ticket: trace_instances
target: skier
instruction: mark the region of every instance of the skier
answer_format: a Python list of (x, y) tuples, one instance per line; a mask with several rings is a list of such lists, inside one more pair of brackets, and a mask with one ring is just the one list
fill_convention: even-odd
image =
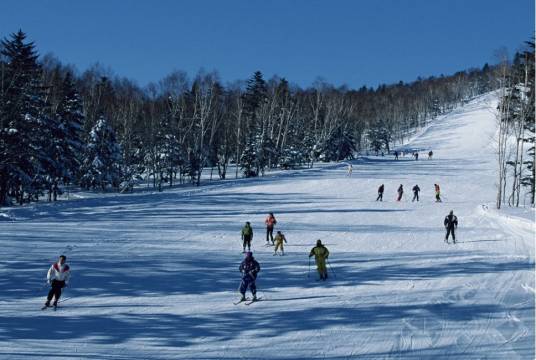
[(273, 232), (274, 226), (277, 222), (272, 212), (270, 212), (265, 221), (266, 227), (266, 244), (270, 246), (270, 239), (272, 244), (273, 246), (274, 244)]
[(239, 290), (242, 296), (240, 301), (246, 301), (245, 293), (248, 288), (248, 286), (253, 296), (252, 302), (257, 300), (256, 293), (256, 286), (255, 282), (257, 277), (258, 272), (260, 272), (260, 266), (253, 256), (252, 252), (248, 251), (245, 256), (245, 259), (240, 263), (239, 270), (242, 274), (242, 278)]
[(437, 202), (442, 202), (441, 198), (440, 197), (440, 188), (438, 184), (434, 184), (435, 190), (436, 203)]
[(416, 152), (414, 153), (415, 159), (417, 161), (419, 156), (418, 152)]
[(418, 185), (415, 185), (412, 189), (414, 194), (414, 198), (413, 196), (412, 202), (416, 200), (419, 201), (419, 195), (420, 189)]
[(241, 231), (241, 235), (243, 243), (243, 253), (247, 252), (246, 251), (246, 246), (247, 244), (248, 250), (251, 250), (251, 242), (253, 235), (253, 230), (251, 226), (249, 220), (242, 229)]
[(275, 237), (275, 251), (273, 255), (277, 255), (277, 252), (280, 247), (281, 249), (281, 255), (284, 255), (284, 251), (283, 242), (287, 243), (286, 237), (280, 232), (282, 231), (277, 231), (277, 233)]
[(403, 193), (403, 186), (401, 183), (397, 191), (398, 194), (397, 201), (401, 201)]
[(398, 160), (398, 154), (399, 156), (398, 151), (396, 151), (394, 152), (395, 160)]
[(353, 176), (352, 175), (352, 173), (353, 167), (352, 169), (352, 164), (348, 164), (347, 175), (349, 177)]
[(458, 225), (458, 221), (456, 216), (454, 214), (452, 209), (446, 217), (445, 216), (444, 224), (446, 231), (445, 242), (448, 243), (448, 238), (451, 233), (452, 235), (453, 243), (455, 244), (456, 243), (455, 238), (455, 229)]
[(383, 199), (384, 188), (384, 184), (380, 184), (382, 185), (378, 188), (378, 196), (376, 200), (377, 201), (382, 201)]
[(428, 154), (428, 159), (431, 160), (433, 155), (433, 151), (430, 150)]
[(61, 296), (61, 292), (62, 288), (68, 286), (68, 282), (70, 277), (70, 267), (66, 263), (66, 255), (61, 255), (56, 263), (52, 264), (48, 271), (47, 276), (47, 283), (51, 285), (51, 288), (48, 294), (46, 302), (42, 309), (45, 309), (50, 306), (50, 303), (54, 297), (53, 307), (56, 311), (58, 301)]
[(329, 256), (329, 252), (327, 248), (323, 244), (319, 238), (316, 243), (316, 246), (312, 248), (310, 252), (309, 257), (315, 256), (315, 260), (317, 267), (317, 269), (320, 275), (320, 280), (327, 280), (328, 275), (326, 265), (326, 261)]

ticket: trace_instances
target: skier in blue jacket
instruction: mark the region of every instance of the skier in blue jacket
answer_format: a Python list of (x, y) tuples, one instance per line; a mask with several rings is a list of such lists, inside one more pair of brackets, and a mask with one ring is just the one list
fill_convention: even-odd
[(253, 256), (252, 252), (248, 251), (246, 254), (245, 259), (240, 263), (239, 270), (242, 274), (242, 279), (239, 290), (242, 296), (241, 301), (246, 301), (245, 293), (249, 286), (249, 288), (253, 296), (253, 301), (257, 300), (256, 293), (256, 285), (255, 283), (258, 272), (260, 272), (260, 266)]

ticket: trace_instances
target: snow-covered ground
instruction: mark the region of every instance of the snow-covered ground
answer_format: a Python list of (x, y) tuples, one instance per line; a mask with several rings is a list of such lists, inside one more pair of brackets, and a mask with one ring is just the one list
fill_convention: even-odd
[[(408, 144), (411, 148), (433, 149), (435, 159), (414, 161), (408, 156), (397, 161), (389, 157), (367, 157), (353, 162), (353, 177), (347, 177), (345, 164), (277, 174), (263, 178), (216, 182), (202, 187), (86, 199), (8, 209), (0, 219), (0, 359), (368, 359), (395, 358), (408, 359), (534, 359), (534, 234), (534, 211), (495, 211), (495, 157), (493, 147), (495, 97), (490, 93), (437, 120)], [(263, 301), (250, 305), (236, 305), (241, 255), (240, 230), (245, 221), (251, 221), (255, 232), (252, 249), (262, 268), (257, 284)], [(59, 311), (40, 311), (46, 292), (42, 287), (46, 270), (61, 252), (67, 255), (73, 271), (72, 286), (66, 290)], [(289, 242), (285, 256), (272, 256), (273, 248), (264, 246), (263, 222), (268, 211), (273, 211)], [(315, 270), (308, 271), (308, 251), (320, 237), (330, 250), (331, 277), (327, 282), (317, 282)], [(444, 243), (443, 218), (452, 208), (459, 219), (458, 245)], [(422, 189), (420, 202), (411, 203), (411, 188), (417, 183)], [(434, 182), (441, 185), (444, 203), (434, 203)], [(401, 203), (394, 202), (397, 185), (404, 184), (406, 193)], [(384, 202), (375, 202), (377, 188), (383, 182), (386, 188)]]

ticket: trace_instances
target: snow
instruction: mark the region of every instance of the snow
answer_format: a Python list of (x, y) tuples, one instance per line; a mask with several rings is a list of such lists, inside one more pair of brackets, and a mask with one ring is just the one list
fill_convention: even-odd
[[(496, 94), (487, 94), (438, 119), (412, 139), (407, 148), (433, 149), (433, 161), (423, 153), (417, 162), (407, 155), (396, 162), (392, 156), (361, 158), (352, 162), (353, 174), (348, 178), (346, 164), (277, 173), (263, 178), (220, 181), (197, 188), (179, 188), (159, 193), (139, 192), (4, 209), (0, 219), (0, 288), (0, 357), (4, 359), (373, 359), (383, 358), (534, 359), (534, 209), (494, 211), (495, 187), (495, 156), (491, 140), (496, 128), (493, 112), (497, 102)], [(262, 268), (257, 283), (262, 303), (236, 305), (241, 253), (240, 231), (244, 221), (251, 221), (254, 230), (253, 251)], [(72, 281), (57, 312), (39, 310), (46, 294), (43, 284), (47, 268), (63, 252), (73, 270)], [(317, 282), (312, 263), (310, 272), (307, 254), (319, 237), (329, 249), (331, 270), (328, 282)], [(264, 246), (263, 222), (268, 211), (273, 211), (278, 221), (276, 228), (286, 234), (285, 256), (272, 256), (273, 248)], [(444, 243), (443, 218), (452, 209), (460, 220), (457, 245)], [(422, 190), (420, 203), (412, 203), (410, 189), (417, 183)], [(434, 203), (434, 182), (441, 186), (444, 203)], [(384, 202), (374, 202), (379, 184), (385, 183)], [(400, 183), (406, 188), (402, 203), (393, 201)]]

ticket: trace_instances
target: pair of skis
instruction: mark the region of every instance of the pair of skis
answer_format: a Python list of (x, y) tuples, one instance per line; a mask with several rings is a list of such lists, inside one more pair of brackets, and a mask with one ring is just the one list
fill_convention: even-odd
[(234, 302), (233, 305), (238, 305), (242, 303), (244, 303), (246, 305), (250, 305), (254, 303), (262, 300), (262, 298), (258, 298), (254, 299), (245, 298), (243, 301), (242, 299), (237, 302)]
[(49, 306), (51, 305), (46, 305), (42, 307), (41, 310), (46, 310), (48, 308), (52, 307), (54, 311), (57, 311), (58, 306), (57, 305)]

